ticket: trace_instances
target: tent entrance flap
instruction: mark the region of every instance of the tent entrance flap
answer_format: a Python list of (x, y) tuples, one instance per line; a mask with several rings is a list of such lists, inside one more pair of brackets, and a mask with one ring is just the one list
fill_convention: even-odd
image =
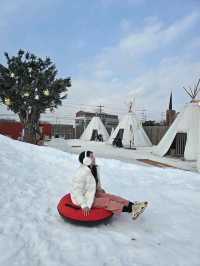
[(91, 140), (91, 141), (95, 140), (96, 141), (98, 137), (98, 132), (95, 128), (92, 133)]
[(166, 155), (170, 155), (180, 157), (184, 157), (184, 153), (187, 139), (187, 133), (177, 133), (168, 151)]
[(113, 141), (113, 145), (115, 145), (119, 147), (120, 147), (124, 146), (122, 144), (123, 135), (124, 133), (124, 129), (119, 129), (119, 130), (114, 140)]

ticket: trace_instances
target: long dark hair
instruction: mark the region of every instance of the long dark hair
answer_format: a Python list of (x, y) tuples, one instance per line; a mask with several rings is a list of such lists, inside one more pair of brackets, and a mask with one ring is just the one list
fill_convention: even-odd
[[(97, 167), (99, 166), (95, 165), (91, 165), (87, 167), (90, 169), (93, 176), (95, 180), (96, 184), (98, 184), (98, 180)], [(79, 156), (79, 161), (82, 165), (83, 164), (83, 160), (84, 160), (86, 154), (86, 157), (90, 157), (90, 155), (94, 152), (90, 151), (84, 151), (80, 153)]]

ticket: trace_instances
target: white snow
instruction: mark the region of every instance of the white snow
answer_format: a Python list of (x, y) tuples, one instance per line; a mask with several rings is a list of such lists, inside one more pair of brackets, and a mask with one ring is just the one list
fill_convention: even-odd
[(45, 143), (47, 146), (56, 148), (63, 151), (77, 154), (85, 150), (90, 150), (95, 152), (99, 157), (116, 159), (121, 160), (126, 162), (130, 162), (144, 165), (144, 163), (139, 162), (138, 159), (147, 159), (151, 160), (170, 165), (174, 167), (186, 170), (193, 171), (197, 171), (197, 161), (188, 161), (169, 156), (163, 157), (158, 156), (152, 153), (152, 149), (156, 146), (150, 147), (137, 147), (136, 150), (132, 149), (120, 148), (115, 147), (107, 143), (98, 142), (92, 141), (83, 141), (79, 139), (72, 139), (68, 140), (57, 138), (53, 138), (52, 140)]
[(72, 225), (63, 220), (58, 214), (56, 207), (60, 198), (68, 192), (72, 176), (78, 167), (77, 156), (48, 147), (39, 147), (12, 140), (0, 135), (0, 218), (0, 266), (67, 266), (113, 265), (134, 266), (198, 266), (200, 261), (200, 239), (199, 234), (200, 212), (199, 204), (200, 196), (200, 176), (196, 173), (169, 168), (163, 169), (134, 164), (126, 163), (118, 160), (97, 158), (101, 166), (102, 182), (106, 190), (132, 200), (148, 200), (151, 204), (144, 214), (137, 221), (132, 221), (129, 215), (124, 213), (119, 216), (115, 216), (110, 224), (91, 228)]

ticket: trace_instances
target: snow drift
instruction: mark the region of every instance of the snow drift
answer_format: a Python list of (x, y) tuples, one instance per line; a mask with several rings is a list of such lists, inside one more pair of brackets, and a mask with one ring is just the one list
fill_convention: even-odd
[(59, 199), (68, 192), (72, 176), (78, 167), (77, 156), (50, 148), (44, 147), (39, 147), (12, 140), (0, 135), (0, 186), (1, 190), (0, 197), (0, 266), (39, 266), (62, 266), (116, 265), (131, 266), (164, 265), (198, 266), (200, 259), (200, 239), (198, 235), (200, 219), (199, 199), (200, 185), (200, 178), (198, 174), (174, 169), (161, 169), (153, 167), (146, 167), (134, 164), (123, 163), (116, 160), (100, 159), (102, 176), (102, 182), (106, 190), (134, 200), (149, 200), (150, 206), (144, 214), (137, 220), (133, 222), (126, 213), (114, 218), (110, 224), (91, 228), (80, 227), (66, 223), (58, 214), (56, 208)]

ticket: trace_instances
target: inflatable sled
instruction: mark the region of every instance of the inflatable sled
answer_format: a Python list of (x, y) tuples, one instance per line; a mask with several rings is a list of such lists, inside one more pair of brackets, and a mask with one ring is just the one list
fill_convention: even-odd
[(111, 211), (101, 208), (92, 208), (87, 216), (84, 216), (84, 215), (81, 208), (73, 203), (71, 199), (70, 194), (66, 194), (60, 201), (57, 207), (57, 209), (60, 215), (65, 219), (71, 222), (87, 225), (93, 225), (101, 223), (106, 221), (111, 218), (113, 214)]

